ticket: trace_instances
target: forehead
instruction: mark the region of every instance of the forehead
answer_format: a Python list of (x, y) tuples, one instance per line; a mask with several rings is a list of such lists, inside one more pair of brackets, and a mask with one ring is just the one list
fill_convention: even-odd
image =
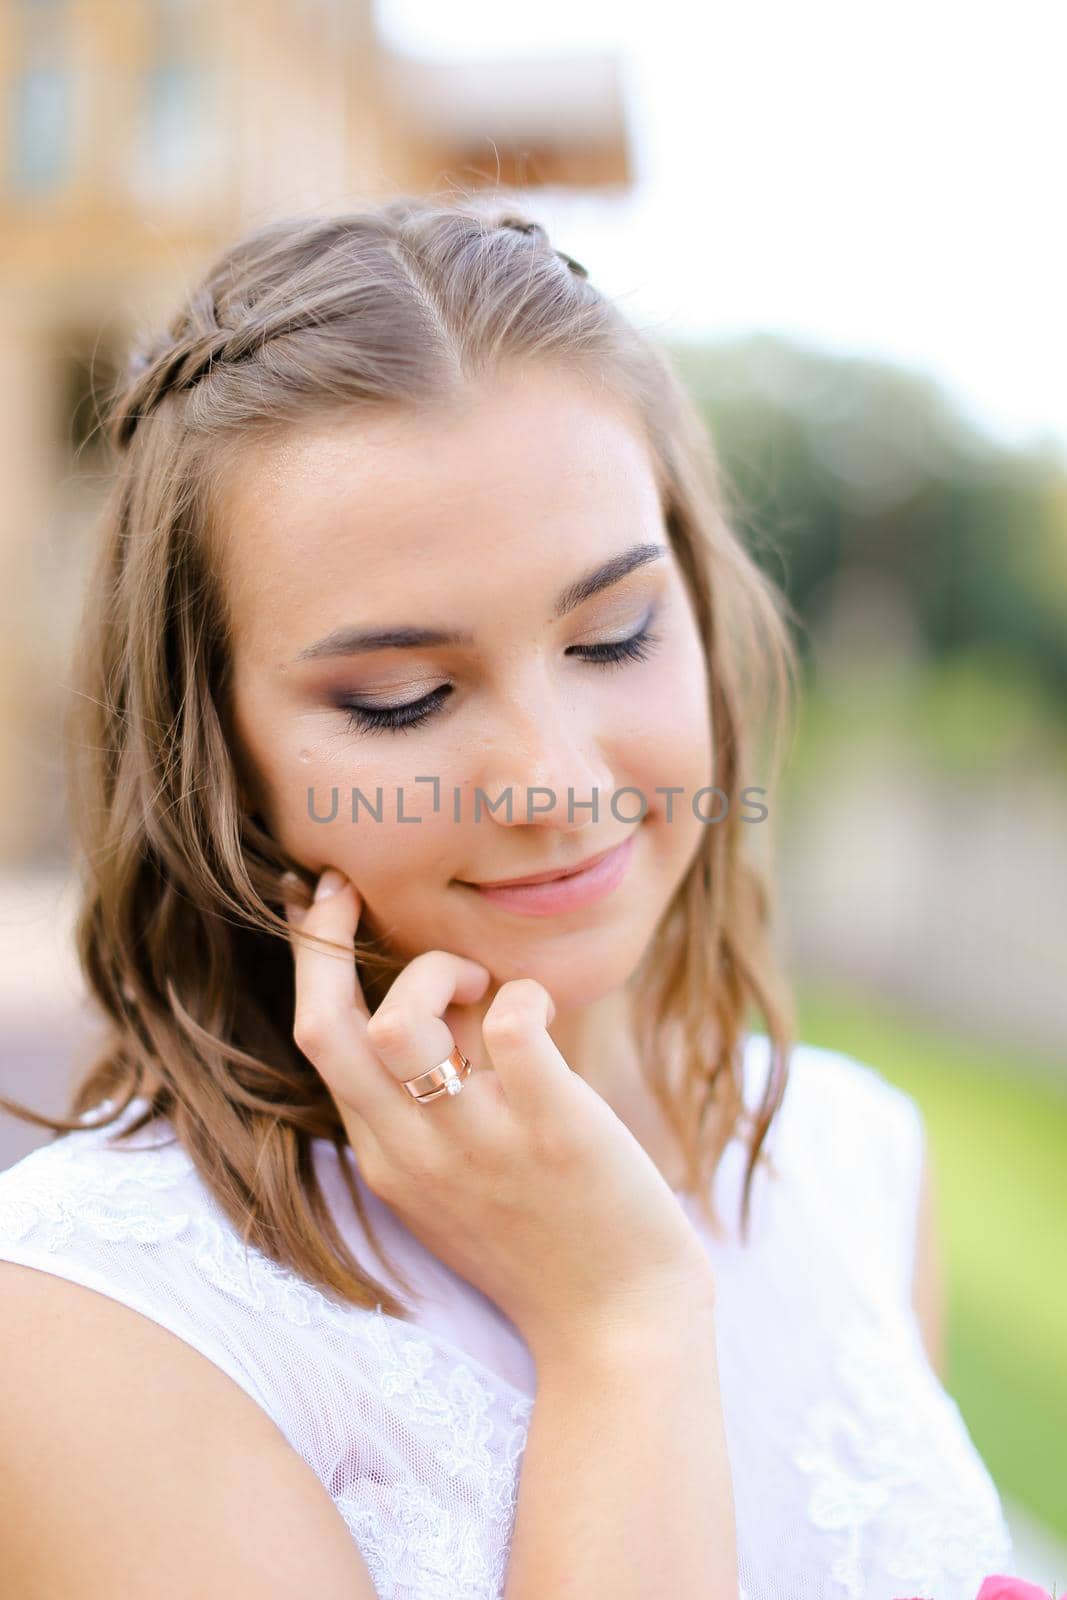
[(654, 464), (637, 415), (575, 374), (527, 369), (520, 374), (500, 374), (433, 411), (390, 410), (323, 420), (251, 449), (239, 458), (219, 500), (216, 531), (223, 580), (237, 640), (275, 633), (284, 622), (327, 618), (337, 597), (346, 601), (345, 621), (374, 620), (380, 608), (406, 598), (405, 615), (418, 616), (420, 604), (447, 603), (447, 592), (534, 569), (549, 569), (552, 582), (600, 553), (609, 554), (659, 524), (660, 504)]

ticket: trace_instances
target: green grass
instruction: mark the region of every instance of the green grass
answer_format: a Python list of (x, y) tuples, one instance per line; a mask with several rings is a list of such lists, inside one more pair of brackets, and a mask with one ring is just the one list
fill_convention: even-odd
[(824, 781), (831, 770), (883, 763), (893, 770), (920, 768), (932, 779), (952, 777), (970, 782), (996, 778), (1006, 770), (1043, 771), (1067, 782), (1067, 732), (1061, 707), (1032, 675), (1012, 659), (973, 649), (943, 660), (905, 670), (858, 667), (833, 681), (805, 678), (797, 743), (790, 755), (783, 785), (783, 800), (793, 791)]
[(1067, 1079), (1034, 1081), (1025, 1051), (988, 1044), (894, 1012), (882, 1000), (845, 992), (798, 988), (799, 1038), (852, 1054), (910, 1093), (924, 1113), (939, 1192), (940, 1228), (946, 1282), (948, 1326), (946, 1387), (958, 1404), (975, 1443), (1001, 1491), (1021, 1502), (1058, 1534), (1067, 1538)]

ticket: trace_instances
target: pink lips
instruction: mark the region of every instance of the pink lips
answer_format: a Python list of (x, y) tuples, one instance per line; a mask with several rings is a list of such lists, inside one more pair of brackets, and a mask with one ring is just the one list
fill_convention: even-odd
[(581, 908), (599, 900), (611, 892), (621, 881), (628, 867), (633, 850), (635, 835), (631, 834), (624, 842), (583, 870), (539, 883), (496, 886), (467, 884), (473, 891), (503, 907), (530, 915), (550, 915)]

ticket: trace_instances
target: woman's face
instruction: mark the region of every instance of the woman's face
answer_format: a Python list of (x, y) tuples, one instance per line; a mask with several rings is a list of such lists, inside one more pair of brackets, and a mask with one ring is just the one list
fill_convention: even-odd
[[(402, 961), (435, 947), (472, 958), (489, 968), (495, 983), (530, 975), (548, 987), (559, 1010), (598, 999), (630, 978), (699, 845), (702, 827), (691, 797), (714, 781), (703, 651), (684, 584), (671, 552), (649, 455), (635, 419), (564, 371), (526, 370), (518, 377), (501, 372), (443, 415), (388, 414), (315, 424), (246, 457), (223, 502), (220, 544), (234, 636), (233, 717), (240, 762), (252, 785), (251, 802), (277, 841), (314, 874), (333, 864), (352, 879), (364, 903), (361, 937), (377, 937)], [(583, 903), (536, 909), (494, 899), (472, 885), (568, 868), (628, 841), (629, 865), (613, 889)], [(353, 821), (352, 790), (364, 795)]]

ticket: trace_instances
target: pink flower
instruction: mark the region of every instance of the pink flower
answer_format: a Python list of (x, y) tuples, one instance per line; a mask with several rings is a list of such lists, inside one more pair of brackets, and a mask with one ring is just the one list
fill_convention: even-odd
[[(984, 1579), (975, 1600), (1053, 1600), (1048, 1592), (1038, 1586), (1018, 1578), (1004, 1575), (990, 1575)], [(894, 1600), (933, 1600), (933, 1597), (894, 1597)], [(1067, 1600), (1067, 1591), (1063, 1599)]]
[(984, 1579), (975, 1600), (1052, 1600), (1046, 1590), (1019, 1578), (1002, 1575), (991, 1575)]

